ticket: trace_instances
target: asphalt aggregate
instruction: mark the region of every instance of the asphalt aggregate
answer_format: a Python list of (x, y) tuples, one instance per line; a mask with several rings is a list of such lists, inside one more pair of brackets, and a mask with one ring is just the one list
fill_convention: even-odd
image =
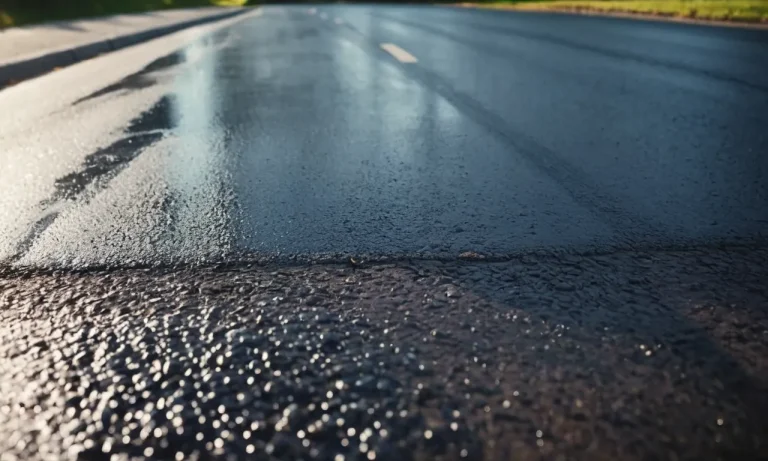
[(6, 275), (0, 282), (0, 374), (0, 450), (7, 459), (522, 459), (758, 459), (766, 454), (768, 325), (767, 250), (705, 250), (676, 252), (624, 253), (584, 256), (527, 256), (504, 262), (401, 261), (396, 263), (263, 267), (259, 266), (35, 272)]
[(0, 460), (269, 459), (292, 460), (768, 460), (768, 130), (768, 35), (765, 31), (580, 16), (494, 12), (461, 8), (381, 5), (265, 6), (245, 16), (128, 48), (1, 90), (0, 135)]

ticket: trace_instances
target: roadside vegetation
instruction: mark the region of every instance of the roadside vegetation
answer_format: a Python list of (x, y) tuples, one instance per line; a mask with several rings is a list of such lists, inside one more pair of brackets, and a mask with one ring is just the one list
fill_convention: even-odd
[(64, 0), (3, 0), (0, 10), (0, 28), (50, 21), (63, 20), (128, 13), (144, 12), (175, 8), (185, 8), (207, 6), (244, 6), (249, 0)]
[(497, 8), (507, 8), (525, 10), (546, 10), (642, 14), (697, 19), (752, 22), (768, 22), (768, 0), (503, 0), (493, 1), (466, 4)]
[[(461, 4), (465, 6), (476, 6), (502, 9), (643, 14), (684, 18), (712, 20), (768, 23), (768, 0), (478, 0)], [(242, 6), (249, 3), (257, 3), (255, 0), (55, 0), (4, 0), (0, 7), (0, 28), (33, 23), (127, 13), (151, 11), (174, 8), (184, 8), (206, 6)], [(409, 0), (389, 0), (396, 3)], [(431, 0), (440, 3), (451, 0)], [(422, 0), (429, 4), (430, 0)], [(300, 2), (308, 0), (296, 0)]]

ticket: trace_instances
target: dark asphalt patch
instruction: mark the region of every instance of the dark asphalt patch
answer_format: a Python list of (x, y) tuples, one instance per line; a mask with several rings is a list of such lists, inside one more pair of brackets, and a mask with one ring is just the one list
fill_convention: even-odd
[(52, 211), (35, 221), (32, 226), (22, 240), (18, 244), (16, 248), (16, 254), (15, 258), (18, 258), (25, 254), (26, 254), (39, 236), (58, 218), (58, 212)]
[(156, 72), (168, 69), (186, 62), (186, 58), (183, 52), (178, 51), (155, 60), (150, 63), (139, 71), (126, 77), (115, 83), (109, 85), (93, 93), (75, 101), (72, 105), (77, 105), (90, 100), (120, 91), (133, 91), (155, 85), (158, 82), (152, 74)]
[(159, 130), (169, 130), (177, 126), (177, 118), (174, 107), (174, 95), (165, 95), (149, 109), (141, 114), (130, 122), (126, 132), (129, 133), (141, 133)]
[(97, 181), (106, 181), (114, 176), (130, 162), (139, 155), (142, 150), (162, 138), (163, 133), (146, 133), (127, 137), (116, 142), (87, 156), (81, 169), (56, 180), (55, 184), (56, 190), (51, 199), (54, 203), (61, 200), (73, 200), (82, 193), (91, 184)]
[(768, 454), (764, 437), (768, 423), (768, 313), (767, 252), (764, 248), (711, 251), (623, 253), (586, 257), (572, 255), (526, 256), (499, 263), (419, 261), (369, 265), (259, 266), (93, 271), (8, 272), (0, 278), (0, 452), (23, 458), (160, 459), (343, 459), (757, 459)]
[(162, 130), (169, 129), (173, 126), (172, 103), (172, 96), (165, 96), (151, 107), (132, 120), (125, 131), (127, 135), (117, 141), (86, 156), (81, 168), (54, 181), (54, 193), (40, 204), (43, 210), (42, 217), (33, 223), (27, 233), (19, 242), (12, 260), (17, 261), (27, 253), (37, 239), (59, 216), (58, 205), (64, 202), (77, 200), (89, 186), (94, 185), (99, 189), (103, 189), (145, 149), (163, 138), (164, 134)]
[(87, 156), (81, 170), (76, 171), (56, 180), (54, 192), (50, 198), (42, 202), (43, 216), (33, 223), (29, 231), (18, 243), (15, 255), (11, 260), (17, 260), (23, 257), (37, 239), (56, 219), (59, 215), (59, 211), (55, 210), (56, 205), (65, 201), (72, 201), (81, 196), (88, 186), (95, 183), (102, 189), (139, 154), (142, 150), (163, 138), (163, 133), (145, 133), (124, 138)]
[[(179, 50), (172, 53), (154, 60), (145, 66), (139, 71), (127, 76), (120, 80), (75, 101), (72, 105), (76, 105), (116, 92), (129, 92), (153, 86), (157, 83), (157, 73), (168, 70), (181, 65), (187, 62), (187, 57), (184, 50)], [(206, 46), (215, 46), (225, 41), (230, 33), (229, 29), (222, 29), (198, 39)]]

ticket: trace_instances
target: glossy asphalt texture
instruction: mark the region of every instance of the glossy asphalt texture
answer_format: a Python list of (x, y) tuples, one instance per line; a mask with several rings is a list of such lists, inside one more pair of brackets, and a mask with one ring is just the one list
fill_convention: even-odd
[[(768, 269), (765, 228), (768, 223), (768, 32), (561, 15), (503, 13), (438, 7), (354, 6), (274, 6), (237, 20), (124, 50), (0, 91), (0, 185), (0, 459), (13, 459), (693, 459), (760, 459), (768, 457)], [(403, 64), (380, 48), (391, 42), (412, 54), (418, 62)]]

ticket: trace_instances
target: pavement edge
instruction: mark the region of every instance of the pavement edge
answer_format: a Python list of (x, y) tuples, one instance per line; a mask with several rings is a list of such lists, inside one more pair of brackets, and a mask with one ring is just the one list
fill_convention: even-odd
[(233, 11), (229, 10), (224, 12), (180, 22), (109, 38), (54, 51), (16, 61), (0, 64), (0, 90), (11, 83), (39, 76), (56, 68), (68, 66), (94, 57), (100, 54), (118, 50), (130, 46), (144, 42), (188, 28), (208, 23), (226, 19), (243, 14), (252, 10), (249, 8), (240, 8)]

